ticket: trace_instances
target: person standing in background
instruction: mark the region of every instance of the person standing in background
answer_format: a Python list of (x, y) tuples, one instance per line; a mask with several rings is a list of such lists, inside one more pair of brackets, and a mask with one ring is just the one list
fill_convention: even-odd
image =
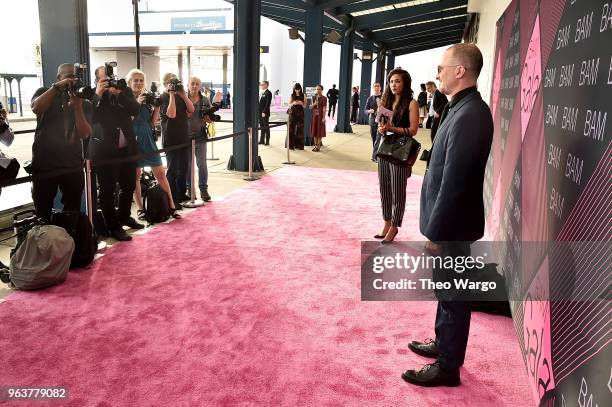
[(422, 128), (424, 120), (428, 113), (427, 102), (428, 95), (425, 84), (420, 84), (421, 91), (417, 98), (417, 103), (419, 107), (419, 127)]
[[(211, 107), (210, 100), (201, 93), (201, 80), (197, 77), (191, 77), (189, 80), (188, 96), (194, 106), (194, 112), (188, 115), (188, 127), (189, 139), (195, 139), (195, 158), (198, 171), (198, 184), (201, 200), (207, 202), (211, 200), (208, 190), (208, 172), (206, 156), (207, 156), (207, 144), (206, 139), (208, 136), (208, 132), (207, 124), (212, 123), (210, 116), (202, 114), (202, 111)], [(187, 174), (188, 194), (192, 198), (191, 173)], [(189, 155), (189, 163), (188, 168), (191, 168), (191, 152)]]
[(288, 113), (289, 113), (288, 122), (289, 130), (288, 128), (289, 137), (288, 142), (289, 148), (303, 150), (304, 148), (304, 108), (307, 104), (305, 95), (300, 84), (296, 83), (291, 94)]
[(316, 88), (315, 102), (310, 107), (313, 111), (310, 127), (310, 133), (314, 140), (316, 146), (311, 150), (318, 153), (320, 150), (322, 138), (326, 136), (325, 119), (325, 115), (327, 102), (327, 98), (322, 94), (323, 86), (319, 84)]
[(432, 96), (431, 104), (429, 111), (429, 115), (432, 119), (431, 132), (431, 136), (432, 144), (434, 139), (439, 125), (442, 112), (448, 101), (447, 97), (441, 92), (437, 89), (436, 85), (433, 81), (429, 81), (426, 85), (427, 90)]
[(326, 95), (326, 96), (328, 100), (328, 116), (329, 118), (331, 113), (331, 118), (335, 118), (336, 109), (337, 101), (338, 103), (339, 92), (336, 88), (336, 84), (333, 84), (331, 89), (329, 89)]
[(270, 112), (270, 108), (272, 100), (272, 92), (268, 89), (269, 85), (269, 81), (263, 80), (260, 84), (261, 93), (258, 107), (259, 117), (260, 132), (259, 144), (269, 145), (270, 135), (269, 122)]
[(357, 87), (353, 87), (352, 89), (353, 93), (352, 96), (351, 109), (350, 122), (353, 124), (357, 123), (357, 115), (359, 107), (359, 95)]
[(376, 154), (381, 138), (380, 134), (378, 132), (378, 123), (376, 123), (376, 115), (381, 98), (381, 86), (379, 82), (375, 82), (372, 87), (374, 93), (368, 97), (366, 104), (366, 111), (368, 115), (370, 130), (372, 141), (373, 148), (372, 157), (372, 161), (376, 162)]

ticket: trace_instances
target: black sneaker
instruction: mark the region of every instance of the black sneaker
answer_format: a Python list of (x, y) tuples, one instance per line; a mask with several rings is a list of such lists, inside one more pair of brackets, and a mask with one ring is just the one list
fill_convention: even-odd
[(204, 189), (200, 190), (200, 195), (202, 200), (206, 202), (207, 202), (211, 201), (211, 197), (208, 192), (207, 189)]
[(111, 237), (119, 241), (131, 241), (132, 237), (126, 233), (123, 229), (119, 228), (111, 231)]
[(131, 217), (128, 218), (123, 220), (122, 220), (121, 224), (130, 228), (135, 229), (143, 229), (145, 226), (139, 223)]

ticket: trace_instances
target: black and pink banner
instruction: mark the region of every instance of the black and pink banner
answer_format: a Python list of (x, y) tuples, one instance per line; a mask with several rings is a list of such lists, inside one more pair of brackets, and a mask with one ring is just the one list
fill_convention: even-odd
[[(609, 346), (612, 339), (612, 307), (610, 303), (610, 249), (608, 244), (581, 245), (582, 249), (574, 251), (554, 242), (606, 242), (610, 240), (611, 222), (612, 157), (610, 131), (612, 119), (612, 2), (589, 0), (514, 0), (498, 21), (491, 108), (495, 124), (495, 134), (486, 177), (485, 195), (489, 239), (507, 242), (499, 254), (505, 261), (500, 265), (513, 299), (513, 290), (520, 290), (523, 301), (512, 301), (513, 316), (537, 405), (580, 407), (609, 405), (612, 398), (612, 353)], [(520, 250), (527, 242), (550, 242), (545, 250), (531, 251), (528, 256)]]

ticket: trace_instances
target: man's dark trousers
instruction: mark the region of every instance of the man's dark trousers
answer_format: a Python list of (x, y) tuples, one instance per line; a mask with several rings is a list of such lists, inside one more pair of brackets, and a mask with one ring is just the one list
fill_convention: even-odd
[[(110, 231), (116, 230), (120, 228), (122, 223), (131, 216), (131, 211), (132, 199), (135, 187), (137, 161), (125, 161), (123, 162), (96, 166), (96, 171), (100, 189), (100, 204), (107, 226)], [(117, 149), (116, 155), (112, 158), (121, 158), (129, 156), (128, 148)], [(115, 210), (115, 193), (117, 182), (120, 188), (119, 197), (119, 205), (117, 210)]]
[(331, 113), (331, 117), (335, 117), (335, 116), (337, 101), (335, 102), (329, 102), (328, 109), (328, 117), (330, 117), (330, 113)]
[(45, 179), (38, 180), (37, 175), (44, 176), (45, 172), (41, 172), (34, 175), (32, 194), (37, 215), (50, 222), (54, 198), (59, 187), (62, 194), (63, 211), (80, 211), (82, 194), (84, 187), (84, 178), (82, 170), (78, 171)]
[[(468, 341), (471, 315), (470, 303), (463, 300), (460, 292), (452, 288), (448, 290), (436, 290), (435, 294), (438, 299), (438, 304), (435, 323), (436, 342), (439, 353), (438, 360), (442, 368), (450, 370), (455, 369), (463, 365)], [(443, 260), (448, 256), (455, 258), (460, 256), (465, 257), (470, 255), (470, 247), (468, 242), (448, 242), (442, 244), (443, 249), (442, 256)], [(443, 269), (433, 268), (433, 282), (450, 282), (452, 287), (454, 286), (453, 277), (461, 278), (462, 274), (457, 274), (451, 269)]]
[(269, 144), (270, 137), (269, 120), (269, 116), (267, 115), (260, 115), (259, 119), (259, 123), (261, 131), (259, 142), (262, 143)]
[(167, 167), (167, 177), (170, 187), (172, 196), (175, 203), (179, 203), (184, 197), (186, 192), (189, 155), (191, 151), (188, 147), (178, 149), (169, 151), (166, 153)]

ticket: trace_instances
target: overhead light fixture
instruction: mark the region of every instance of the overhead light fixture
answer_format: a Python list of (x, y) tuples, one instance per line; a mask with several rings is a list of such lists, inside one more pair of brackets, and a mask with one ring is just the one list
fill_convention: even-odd
[(323, 40), (331, 43), (337, 43), (342, 37), (337, 31), (333, 30), (326, 34)]
[(304, 42), (304, 38), (300, 35), (299, 30), (296, 28), (290, 28), (288, 29), (289, 33), (289, 38), (292, 40), (297, 40), (299, 39), (303, 41), (301, 42)]
[(373, 59), (373, 52), (371, 51), (363, 51), (362, 54), (362, 59), (364, 60), (368, 60), (368, 61)]

